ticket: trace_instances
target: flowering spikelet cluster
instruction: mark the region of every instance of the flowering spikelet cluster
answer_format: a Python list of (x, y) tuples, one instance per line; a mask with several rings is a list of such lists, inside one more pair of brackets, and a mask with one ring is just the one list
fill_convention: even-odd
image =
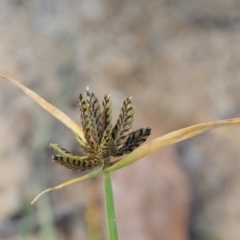
[(112, 122), (112, 107), (110, 95), (105, 95), (101, 104), (100, 103), (93, 92), (87, 89), (87, 91), (79, 96), (79, 106), (82, 126), (85, 140), (76, 134), (75, 135), (77, 142), (79, 143), (82, 150), (86, 155), (82, 156), (77, 156), (68, 151), (56, 144), (50, 144), (51, 147), (60, 153), (60, 155), (55, 155), (51, 158), (56, 162), (70, 169), (77, 170), (87, 170), (102, 166), (105, 167), (112, 165), (110, 161), (111, 157), (118, 157), (131, 152), (143, 143), (151, 133), (151, 129), (146, 126), (135, 131), (130, 132), (131, 130), (134, 118), (134, 110), (132, 98), (128, 97), (124, 100), (117, 122), (113, 127)]

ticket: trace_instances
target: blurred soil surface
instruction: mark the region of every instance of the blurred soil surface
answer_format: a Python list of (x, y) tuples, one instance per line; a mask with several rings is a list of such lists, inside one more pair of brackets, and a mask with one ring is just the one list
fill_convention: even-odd
[[(61, 109), (76, 121), (80, 122), (77, 106), (79, 93), (84, 91), (88, 85), (101, 100), (105, 93), (111, 93), (115, 119), (125, 97), (131, 95), (134, 99), (136, 114), (134, 128), (149, 126), (153, 129), (151, 139), (183, 127), (203, 122), (240, 116), (240, 67), (240, 2), (236, 0), (199, 0), (195, 1), (185, 0), (121, 0), (86, 0), (55, 0), (51, 1), (25, 0), (1, 0), (0, 5), (0, 72), (18, 80)], [(207, 240), (240, 240), (240, 187), (240, 158), (239, 149), (240, 131), (238, 127), (215, 130), (159, 151), (126, 168), (112, 174), (117, 219), (120, 239)], [(88, 235), (95, 240), (106, 239), (101, 177), (73, 185), (46, 195), (32, 207), (30, 203), (33, 197), (42, 190), (78, 176), (83, 173), (70, 171), (51, 161), (52, 150), (48, 147), (50, 142), (56, 143), (77, 154), (78, 147), (71, 132), (13, 86), (0, 79), (0, 239), (14, 240), (19, 239), (88, 239)]]

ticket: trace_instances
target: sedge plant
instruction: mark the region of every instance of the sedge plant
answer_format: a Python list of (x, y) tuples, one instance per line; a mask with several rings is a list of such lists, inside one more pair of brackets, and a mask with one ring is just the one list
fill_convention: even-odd
[[(73, 154), (57, 144), (49, 144), (59, 154), (52, 157), (54, 161), (70, 169), (77, 170), (92, 170), (85, 175), (63, 183), (55, 187), (47, 189), (39, 194), (32, 202), (33, 203), (44, 193), (64, 187), (73, 183), (89, 179), (102, 173), (103, 178), (105, 207), (108, 236), (109, 240), (118, 240), (117, 226), (115, 215), (113, 196), (110, 173), (120, 169), (129, 165), (149, 154), (150, 154), (162, 148), (195, 136), (212, 129), (225, 126), (240, 125), (240, 118), (235, 118), (198, 124), (178, 130), (157, 138), (145, 144), (141, 145), (151, 133), (151, 128), (144, 127), (131, 132), (134, 116), (133, 102), (131, 97), (127, 97), (124, 101), (116, 124), (112, 126), (112, 107), (109, 94), (105, 95), (101, 105), (94, 93), (89, 90), (79, 96), (79, 105), (82, 127), (54, 106), (46, 101), (34, 92), (15, 80), (0, 74), (0, 78), (9, 81), (19, 88), (43, 108), (72, 130), (79, 145), (84, 154), (77, 156)], [(115, 157), (121, 158), (114, 161)]]

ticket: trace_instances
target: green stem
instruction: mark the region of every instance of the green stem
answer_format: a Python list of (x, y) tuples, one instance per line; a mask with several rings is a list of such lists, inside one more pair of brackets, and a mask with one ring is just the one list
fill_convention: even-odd
[(109, 240), (118, 240), (118, 236), (117, 229), (115, 214), (114, 204), (112, 187), (110, 175), (108, 172), (103, 172), (104, 188), (104, 196), (105, 206), (106, 218), (107, 222), (108, 236)]

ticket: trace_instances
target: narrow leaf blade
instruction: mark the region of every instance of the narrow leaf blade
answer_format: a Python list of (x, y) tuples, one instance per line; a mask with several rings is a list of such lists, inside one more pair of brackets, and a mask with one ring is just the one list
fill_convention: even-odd
[(131, 164), (147, 155), (156, 151), (162, 148), (163, 147), (168, 146), (173, 144), (190, 138), (209, 130), (221, 127), (227, 126), (240, 125), (240, 118), (232, 118), (234, 119), (230, 119), (218, 121), (204, 123), (195, 125), (175, 131), (158, 138), (155, 139), (148, 143), (141, 146), (125, 157), (120, 161), (110, 167), (105, 169), (104, 171), (111, 172), (115, 171), (128, 165)]
[(0, 73), (0, 78), (4, 79), (11, 82), (12, 83), (19, 88), (24, 92), (37, 103), (44, 109), (47, 111), (64, 124), (74, 132), (78, 134), (83, 140), (84, 138), (84, 137), (82, 129), (79, 125), (65, 114), (54, 106), (46, 101), (37, 94), (23, 85), (17, 81), (13, 79), (7, 77), (1, 74)]
[(78, 178), (73, 179), (69, 181), (63, 183), (55, 187), (51, 188), (45, 190), (39, 194), (37, 196), (31, 203), (32, 204), (40, 198), (41, 196), (47, 192), (59, 189), (71, 184), (81, 181), (92, 178), (98, 175), (101, 171), (103, 167), (101, 167), (99, 168), (94, 171), (90, 172), (90, 173)]

